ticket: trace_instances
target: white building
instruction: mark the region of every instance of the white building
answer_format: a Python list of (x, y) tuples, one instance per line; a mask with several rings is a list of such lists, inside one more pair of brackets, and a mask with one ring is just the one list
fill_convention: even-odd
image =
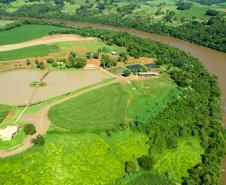
[(146, 76), (144, 77), (153, 76), (159, 76), (159, 74), (155, 72), (139, 72), (138, 75), (141, 76)]

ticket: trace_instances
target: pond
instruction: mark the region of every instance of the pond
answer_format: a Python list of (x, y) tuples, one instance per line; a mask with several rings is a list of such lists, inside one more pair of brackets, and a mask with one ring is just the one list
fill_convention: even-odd
[(71, 91), (85, 87), (99, 82), (105, 79), (110, 78), (110, 76), (100, 70), (93, 70), (71, 71), (54, 71), (49, 73), (43, 80), (46, 84), (46, 86), (42, 86), (37, 89), (31, 86), (30, 84), (35, 81), (38, 81), (45, 72), (46, 71), (28, 70), (14, 70), (0, 73), (0, 85), (1, 89), (0, 94), (0, 103), (4, 104), (13, 105), (24, 105), (31, 100), (31, 103), (35, 103), (57, 96), (62, 95)]

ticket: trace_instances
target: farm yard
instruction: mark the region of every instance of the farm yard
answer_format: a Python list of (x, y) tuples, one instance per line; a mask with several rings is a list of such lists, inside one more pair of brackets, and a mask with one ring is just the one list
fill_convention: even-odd
[[(167, 132), (167, 128), (154, 124), (158, 118), (173, 102), (183, 98), (182, 91), (190, 93), (189, 88), (182, 88), (178, 86), (167, 71), (169, 66), (164, 65), (155, 58), (148, 55), (144, 57), (131, 56), (131, 52), (125, 46), (113, 44), (97, 38), (68, 34), (47, 35), (52, 31), (63, 31), (64, 27), (37, 25), (26, 25), (6, 31), (0, 32), (0, 40), (10, 34), (14, 39), (3, 39), (0, 48), (0, 61), (2, 69), (0, 73), (0, 128), (4, 129), (8, 126), (15, 125), (20, 129), (13, 135), (12, 140), (5, 142), (0, 139), (0, 181), (4, 184), (54, 184), (115, 185), (132, 184), (140, 179), (145, 180), (151, 176), (158, 177), (163, 184), (181, 183), (183, 178), (188, 177), (188, 170), (201, 163), (204, 149), (198, 136), (183, 135), (183, 137), (173, 140), (162, 141), (159, 132)], [(140, 73), (154, 73), (158, 75), (139, 76)], [(34, 34), (27, 33), (34, 28)], [(17, 33), (21, 37), (16, 39)]]

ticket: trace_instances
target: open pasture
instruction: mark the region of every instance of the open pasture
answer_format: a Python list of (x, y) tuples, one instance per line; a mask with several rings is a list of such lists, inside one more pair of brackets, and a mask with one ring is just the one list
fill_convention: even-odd
[(26, 41), (35, 39), (48, 35), (50, 32), (60, 30), (65, 30), (65, 28), (55, 26), (45, 25), (25, 25), (9, 30), (1, 31), (0, 34), (0, 45), (4, 45), (18, 43)]
[[(47, 99), (67, 93), (74, 90), (79, 89), (84, 87), (101, 81), (105, 79), (109, 78), (109, 76), (99, 70), (93, 70), (89, 71), (56, 71), (49, 73), (46, 77), (44, 81), (47, 85), (38, 89), (33, 97), (31, 103), (39, 102)], [(27, 70), (15, 70), (13, 71), (9, 71), (0, 73), (0, 86), (3, 87), (0, 92), (0, 102), (5, 104), (16, 105), (22, 105), (26, 104), (31, 97), (35, 89), (29, 84), (34, 81), (38, 81), (41, 77), (44, 71)]]
[(140, 133), (135, 133), (126, 131), (120, 134), (113, 135), (113, 139), (109, 138), (106, 136), (99, 136), (95, 134), (49, 134), (45, 137), (45, 146), (36, 146), (24, 153), (16, 156), (4, 159), (0, 159), (1, 166), (0, 167), (0, 179), (3, 184), (22, 184), (26, 185), (35, 184), (65, 184), (72, 185), (70, 184), (98, 185), (100, 184), (105, 185), (114, 184), (117, 178), (124, 176), (124, 165), (126, 161), (134, 160), (148, 153), (148, 146), (146, 143), (147, 139), (146, 136)]
[(51, 109), (49, 113), (49, 117), (52, 122), (53, 123), (58, 126), (76, 131), (87, 131), (85, 132), (94, 131), (101, 131), (116, 128), (121, 124), (125, 123), (126, 111), (129, 97), (127, 92), (122, 85), (118, 84), (114, 84), (109, 86), (100, 88), (84, 94), (69, 100), (57, 105)]

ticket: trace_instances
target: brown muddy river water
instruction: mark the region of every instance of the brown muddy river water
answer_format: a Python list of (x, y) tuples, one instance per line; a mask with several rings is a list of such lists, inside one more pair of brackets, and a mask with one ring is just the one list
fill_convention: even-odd
[(64, 94), (68, 92), (88, 86), (101, 81), (110, 77), (107, 74), (100, 70), (95, 70), (73, 71), (55, 71), (51, 72), (47, 75), (43, 81), (47, 83), (47, 85), (39, 88), (35, 91), (36, 88), (30, 87), (30, 83), (34, 81), (38, 81), (44, 73), (43, 71), (29, 70), (14, 70), (0, 73), (0, 85), (1, 89), (0, 94), (0, 103), (14, 105), (23, 105), (27, 103), (31, 98), (33, 96), (31, 103), (35, 103), (41, 101), (57, 96)]

